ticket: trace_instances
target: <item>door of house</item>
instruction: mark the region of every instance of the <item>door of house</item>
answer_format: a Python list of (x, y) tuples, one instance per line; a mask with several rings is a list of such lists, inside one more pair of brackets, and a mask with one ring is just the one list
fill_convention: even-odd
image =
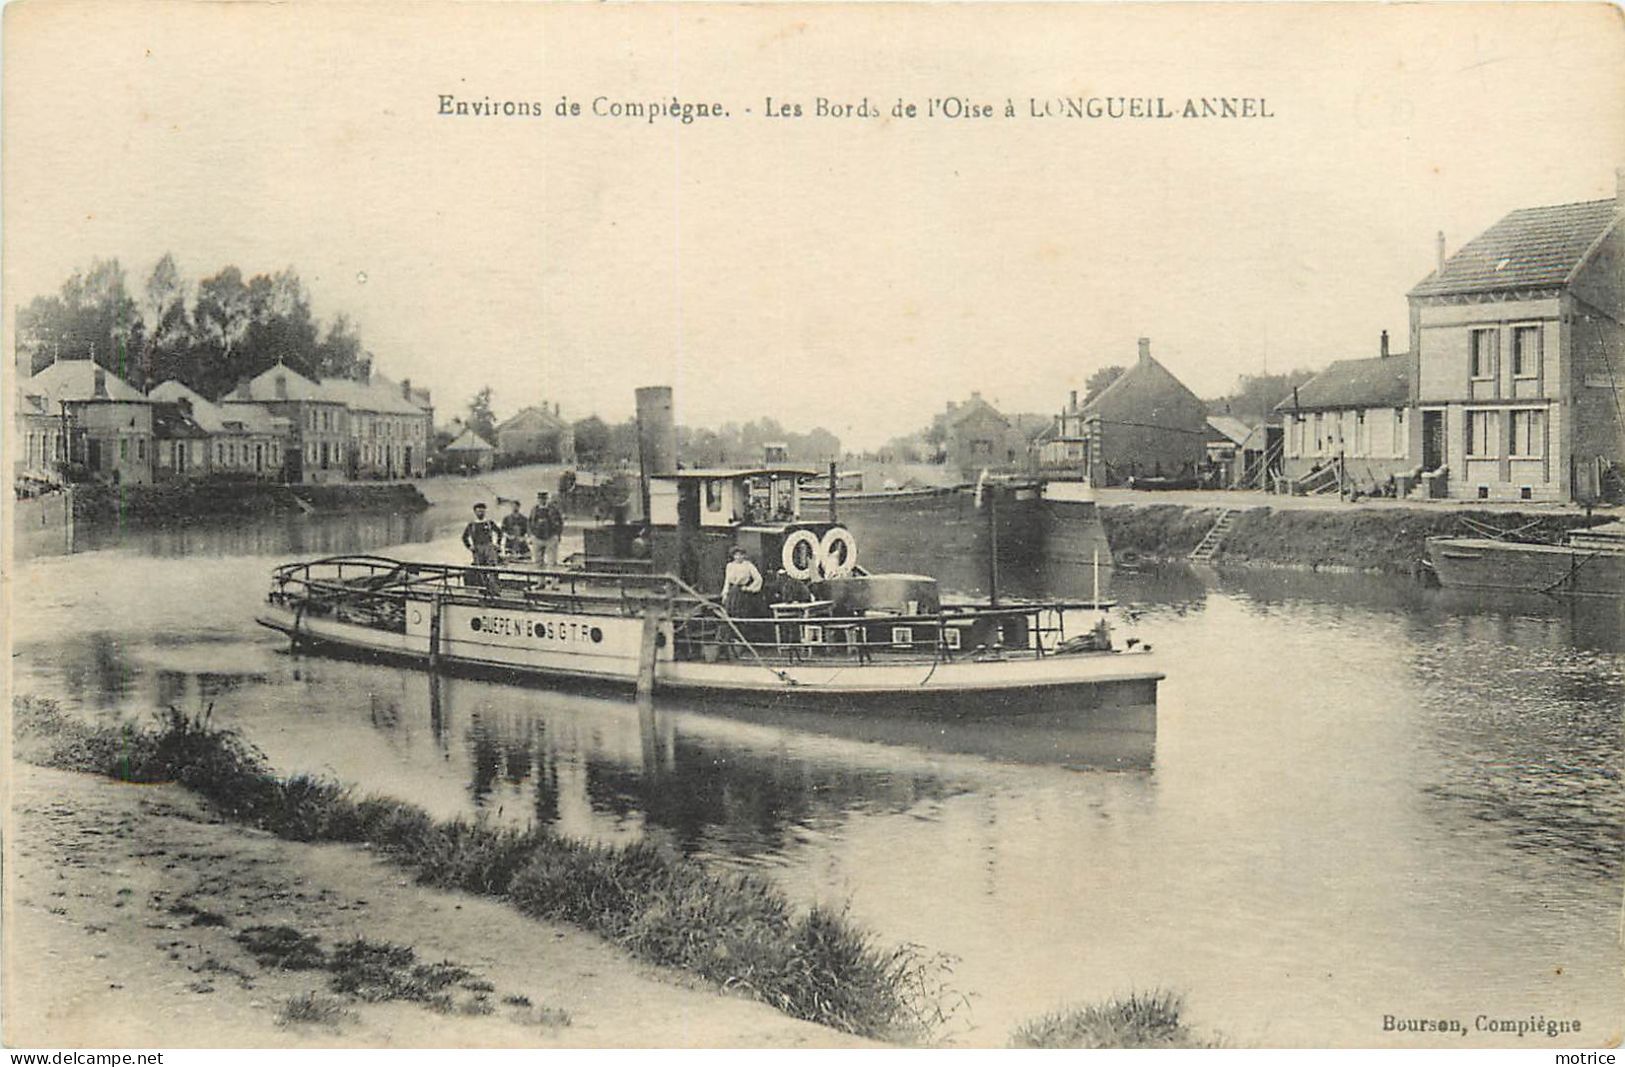
[(1422, 468), (1426, 471), (1437, 470), (1446, 464), (1447, 454), (1445, 426), (1445, 412), (1437, 410), (1422, 411)]
[(87, 453), (87, 466), (92, 470), (101, 470), (101, 459), (102, 449), (100, 440), (92, 438), (88, 440)]

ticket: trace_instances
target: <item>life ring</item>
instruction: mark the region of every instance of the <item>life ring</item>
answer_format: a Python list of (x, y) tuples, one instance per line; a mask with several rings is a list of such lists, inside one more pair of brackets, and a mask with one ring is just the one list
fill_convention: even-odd
[[(802, 529), (792, 532), (784, 541), (781, 554), (781, 565), (788, 575), (802, 581), (809, 581), (816, 578), (821, 556), (821, 546), (818, 536), (810, 530)], [(798, 556), (798, 551), (805, 548), (805, 562), (801, 562)]]
[(848, 529), (837, 526), (829, 529), (823, 536), (820, 546), (820, 568), (824, 578), (843, 577), (853, 572), (857, 562), (858, 547), (855, 538)]

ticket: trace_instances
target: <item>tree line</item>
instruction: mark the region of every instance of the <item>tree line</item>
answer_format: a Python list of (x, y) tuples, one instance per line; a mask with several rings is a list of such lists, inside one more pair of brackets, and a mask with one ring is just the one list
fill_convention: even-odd
[[(816, 427), (804, 433), (788, 430), (770, 416), (744, 423), (726, 423), (717, 429), (679, 425), (676, 430), (679, 461), (687, 467), (727, 466), (763, 463), (767, 444), (783, 444), (791, 463), (820, 464), (841, 457), (840, 439), (825, 428)], [(578, 463), (586, 467), (605, 468), (638, 463), (637, 427), (635, 417), (611, 424), (595, 413), (571, 423)], [(467, 404), (466, 424), (487, 441), (496, 444), (496, 429), (499, 423), (492, 406), (492, 388), (486, 385)]]
[(359, 377), (370, 367), (371, 355), (365, 351), (355, 326), (342, 312), (324, 324), (313, 315), (308, 291), (293, 268), (246, 278), (237, 266), (228, 266), (194, 283), (184, 278), (172, 254), (164, 254), (139, 286), (133, 288), (119, 259), (96, 259), (88, 269), (75, 270), (55, 294), (37, 296), (17, 313), (17, 344), (34, 374), (59, 359), (91, 359), (143, 390), (164, 380), (177, 379), (204, 395), (215, 399), (245, 379), (281, 362), (309, 378)]

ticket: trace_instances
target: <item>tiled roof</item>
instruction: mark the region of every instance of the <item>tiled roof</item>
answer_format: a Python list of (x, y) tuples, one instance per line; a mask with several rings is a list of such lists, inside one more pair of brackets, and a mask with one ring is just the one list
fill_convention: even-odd
[(1406, 353), (1387, 356), (1335, 362), (1278, 404), (1275, 410), (1286, 412), (1296, 408), (1323, 409), (1398, 407), (1408, 404), (1410, 392), (1410, 359)]
[(568, 423), (545, 406), (531, 406), (521, 410), (496, 426), (496, 432), (500, 434), (520, 427), (535, 420), (540, 420), (540, 428), (562, 430), (568, 428)]
[(25, 391), (45, 396), (53, 407), (60, 401), (82, 401), (94, 398), (96, 370), (101, 369), (104, 373), (104, 386), (108, 399), (139, 402), (147, 400), (142, 394), (112, 372), (100, 367), (89, 359), (79, 360), (60, 360), (45, 368), (28, 380), (24, 386)]
[(322, 380), (318, 387), (325, 398), (345, 403), (353, 410), (372, 413), (406, 415), (424, 415), (423, 409), (402, 395), (399, 386), (390, 387), (379, 382), (364, 383), (348, 379), (331, 378)]
[(487, 442), (471, 428), (465, 430), (458, 438), (446, 446), (446, 451), (494, 451), (493, 446)]
[(1510, 213), (1449, 257), (1440, 271), (1436, 271), (1410, 291), (1412, 297), (1459, 294), (1563, 285), (1596, 241), (1620, 218), (1618, 201), (1612, 199), (1523, 209)]
[(153, 405), (153, 428), (154, 436), (160, 439), (198, 439), (209, 437), (207, 431), (188, 415), (178, 403), (161, 402)]
[(274, 434), (287, 432), (290, 425), (287, 419), (273, 415), (266, 409), (252, 402), (232, 401), (228, 394), (229, 407), (212, 403), (180, 381), (171, 379), (153, 387), (148, 395), (154, 400), (170, 402), (186, 401), (190, 403), (192, 420), (211, 434), (228, 433)]
[[(279, 364), (268, 368), (253, 378), (242, 383), (221, 400), (251, 400), (257, 402), (266, 402), (282, 400), (297, 401), (317, 401), (331, 399), (323, 393), (322, 387), (284, 365)], [(284, 379), (285, 395), (278, 395), (277, 380), (279, 376)]]
[(1220, 435), (1232, 442), (1239, 445), (1250, 435), (1251, 429), (1246, 423), (1239, 419), (1228, 415), (1210, 415), (1207, 419), (1207, 425)]

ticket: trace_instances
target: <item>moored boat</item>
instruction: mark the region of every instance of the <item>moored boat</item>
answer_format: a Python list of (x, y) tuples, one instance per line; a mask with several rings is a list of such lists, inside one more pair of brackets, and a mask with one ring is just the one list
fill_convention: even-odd
[(1563, 544), (1530, 543), (1485, 537), (1434, 537), (1427, 540), (1427, 561), (1442, 586), (1527, 591), (1566, 595), (1625, 597), (1625, 522), (1615, 522), (1571, 532)]

